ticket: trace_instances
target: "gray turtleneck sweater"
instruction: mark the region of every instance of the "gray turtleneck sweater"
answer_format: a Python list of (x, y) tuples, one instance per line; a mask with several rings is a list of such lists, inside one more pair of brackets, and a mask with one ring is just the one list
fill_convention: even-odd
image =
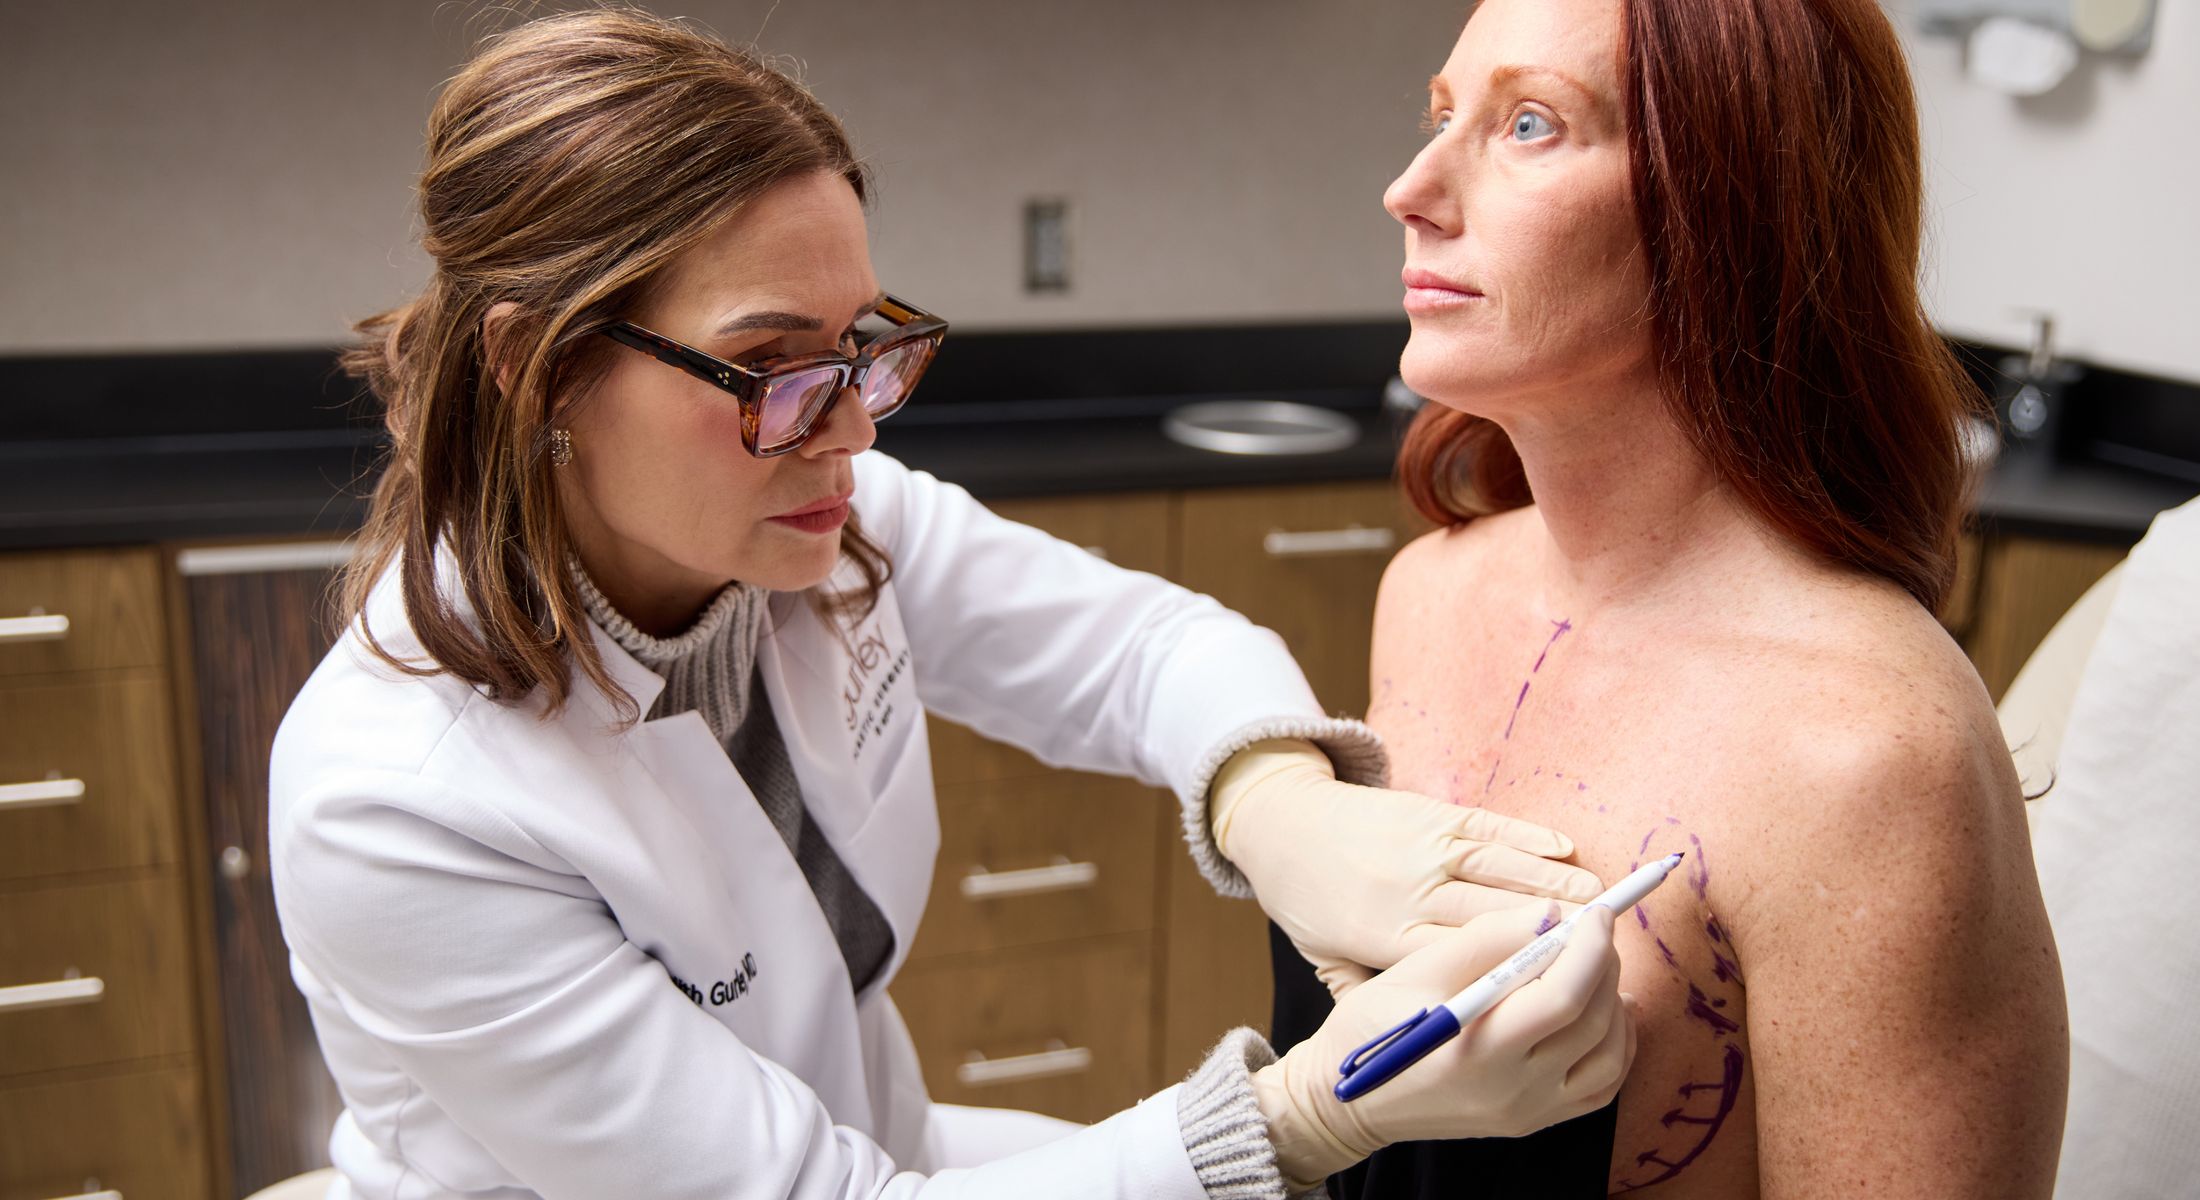
[[(663, 639), (644, 633), (614, 607), (576, 563), (572, 573), (587, 613), (620, 646), (667, 682), (647, 717), (651, 720), (696, 710), (714, 734), (795, 857), (830, 925), (857, 992), (874, 982), (892, 955), (895, 935), (883, 914), (842, 862), (808, 811), (756, 665), (756, 652), (765, 630), (769, 592), (737, 582), (721, 592), (686, 631)], [(1251, 1072), (1277, 1059), (1267, 1041), (1250, 1029), (1231, 1031), (1178, 1089), (1178, 1115), (1187, 1151), (1200, 1182), (1214, 1200), (1283, 1200), (1287, 1189), (1251, 1085)], [(1194, 838), (1195, 853), (1211, 879), (1220, 874), (1220, 856)], [(1268, 736), (1304, 736), (1295, 729), (1247, 731), (1243, 745)]]

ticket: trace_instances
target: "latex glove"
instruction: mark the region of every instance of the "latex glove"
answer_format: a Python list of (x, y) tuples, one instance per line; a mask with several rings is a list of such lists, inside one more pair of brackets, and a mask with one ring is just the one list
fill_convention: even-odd
[(1394, 1142), (1492, 1136), (1515, 1137), (1598, 1109), (1612, 1101), (1632, 1063), (1636, 1046), (1632, 1001), (1617, 991), (1621, 963), (1612, 941), (1613, 913), (1599, 906), (1584, 910), (1567, 945), (1543, 976), (1524, 985), (1447, 1043), (1369, 1093), (1347, 1104), (1334, 1097), (1340, 1065), (1353, 1051), (1420, 1009), (1444, 1002), (1526, 944), (1556, 911), (1549, 903), (1476, 918), (1462, 929), (1451, 930), (1345, 996), (1315, 1035), (1254, 1075), (1254, 1091), (1276, 1147), (1279, 1167), (1298, 1191)]
[(1585, 904), (1604, 890), (1595, 874), (1559, 861), (1575, 852), (1570, 839), (1543, 826), (1410, 793), (1340, 783), (1327, 757), (1305, 740), (1271, 740), (1245, 748), (1223, 766), (1210, 790), (1210, 824), (1218, 848), (1250, 881), (1261, 906), (1305, 956), (1334, 995), (1341, 995), (1373, 973), (1475, 917), (1544, 897)]

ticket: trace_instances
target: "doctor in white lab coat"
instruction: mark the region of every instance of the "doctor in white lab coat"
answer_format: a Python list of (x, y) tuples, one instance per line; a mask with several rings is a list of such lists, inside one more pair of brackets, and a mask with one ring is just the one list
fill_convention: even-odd
[[(1378, 788), (1381, 751), (1363, 726), (1326, 717), (1278, 639), (1211, 601), (991, 515), (963, 492), (868, 449), (940, 346), (944, 324), (880, 292), (870, 269), (857, 167), (836, 124), (804, 91), (745, 54), (638, 13), (592, 12), (542, 19), (495, 41), (448, 84), (431, 120), (422, 214), (436, 272), (421, 298), (372, 320), (353, 360), (388, 406), (394, 449), (361, 544), (349, 629), (294, 701), (272, 756), (270, 854), (292, 969), (347, 1107), (329, 1143), (343, 1195), (390, 1197), (1282, 1196), (1393, 1140), (1522, 1132), (1608, 1102), (1633, 1054), (1605, 919), (1592, 919), (1544, 980), (1502, 1004), (1480, 1028), (1350, 1107), (1328, 1094), (1342, 1053), (1421, 1005), (1440, 1000), (1526, 941), (1543, 910), (1504, 888), (1573, 896), (1590, 887), (1555, 834)], [(1392, 968), (1345, 996), (1324, 1033), (1278, 1061), (1255, 1034), (1233, 1033), (1192, 1079), (1094, 1127), (932, 1104), (887, 988), (919, 926), (939, 840), (924, 722), (930, 708), (1058, 764), (1137, 776), (1183, 797), (1191, 845), (1219, 887), (1253, 891), (1316, 959)]]

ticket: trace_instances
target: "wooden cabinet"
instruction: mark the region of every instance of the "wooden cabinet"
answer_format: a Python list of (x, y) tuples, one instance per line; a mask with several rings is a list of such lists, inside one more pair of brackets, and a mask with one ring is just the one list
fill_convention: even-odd
[(2088, 589), (2128, 554), (2129, 546), (2019, 537), (1998, 537), (1985, 541), (1978, 552), (1975, 615), (1960, 639), (1986, 685), (1997, 704), (2023, 665), (2060, 618)]
[(212, 1194), (196, 919), (186, 849), (191, 839), (178, 793), (175, 736), (159, 559), (151, 549), (0, 555), (0, 1200), (31, 1200), (114, 1189), (131, 1196), (202, 1200)]
[(245, 546), (193, 547), (176, 555), (177, 624), (190, 658), (188, 782), (205, 830), (217, 1016), (224, 1143), (216, 1153), (231, 1194), (242, 1196), (327, 1163), (326, 1142), (343, 1104), (321, 1059), (306, 1003), (292, 982), (267, 867), (268, 771), (275, 733), (292, 700), (333, 642), (332, 565), (347, 551), (335, 542), (297, 542)]
[[(1026, 1106), (1082, 1121), (1103, 1115), (1184, 1075), (1228, 1027), (1269, 1023), (1270, 991), (1266, 922), (1256, 904), (1219, 898), (1191, 865), (1173, 797), (1098, 777), (1047, 769), (1025, 755), (934, 717), (933, 754), (941, 794), (943, 853), (933, 899), (908, 972), (895, 988), (938, 1098)], [(1330, 710), (1356, 716), (1365, 708), (1367, 635), (1381, 573), (1397, 546), (1424, 526), (1407, 515), (1389, 483), (1356, 483), (1003, 503), (995, 511), (1101, 552), (1120, 565), (1157, 573), (1211, 594), (1282, 634)], [(1057, 870), (1125, 855), (1125, 830), (1147, 830), (1149, 895), (1141, 905), (1107, 895), (1108, 884), (1005, 903), (979, 917), (958, 893), (967, 880), (957, 847), (990, 841), (1028, 870)], [(1053, 998), (1060, 985), (1084, 995), (1116, 997), (1102, 1012), (1121, 1028), (1088, 1032), (1075, 1028), (1091, 1011)], [(1074, 1052), (1112, 1036), (1119, 1049), (1145, 1053), (1137, 1072)], [(967, 1086), (962, 1077), (988, 1078), (998, 1055), (1011, 1056), (1010, 1068), (1054, 1074)], [(994, 971), (1025, 979), (1020, 1000), (987, 996), (982, 989)], [(931, 961), (928, 954), (1034, 943), (1034, 948)], [(1151, 936), (1129, 942), (1117, 931), (1149, 913)], [(1018, 1026), (1027, 1011), (1039, 1026)]]

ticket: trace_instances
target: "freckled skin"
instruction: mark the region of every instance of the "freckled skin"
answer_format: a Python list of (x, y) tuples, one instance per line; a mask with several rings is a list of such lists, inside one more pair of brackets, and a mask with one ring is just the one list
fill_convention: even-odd
[[(2006, 759), (1975, 677), (1922, 610), (1879, 584), (1770, 557), (1755, 578), (1708, 581), (1700, 601), (1655, 613), (1551, 613), (1519, 567), (1540, 528), (1532, 508), (1421, 539), (1398, 557), (1384, 583), (1373, 648), (1379, 698), (1368, 717), (1393, 751), (1394, 785), (1544, 823), (1574, 838), (1580, 863), (1608, 881), (1672, 849), (1690, 852), (1686, 869), (1616, 927), (1626, 989), (1641, 1002), (1640, 1053), (1622, 1099), (1609, 1183), (1613, 1192), (1647, 1196), (2044, 1195), (2060, 1113), (2061, 997)], [(1920, 750), (1955, 769), (1948, 787), (1919, 773), (1869, 796), (1859, 785)], [(1881, 864), (1860, 878), (1840, 863), (1849, 848)], [(1481, 786), (1501, 759), (1505, 786)], [(1556, 619), (1572, 621), (1562, 641), (1549, 636)], [(1990, 877), (1991, 898), (1964, 881)], [(2042, 998), (2003, 1005), (2001, 994)]]

